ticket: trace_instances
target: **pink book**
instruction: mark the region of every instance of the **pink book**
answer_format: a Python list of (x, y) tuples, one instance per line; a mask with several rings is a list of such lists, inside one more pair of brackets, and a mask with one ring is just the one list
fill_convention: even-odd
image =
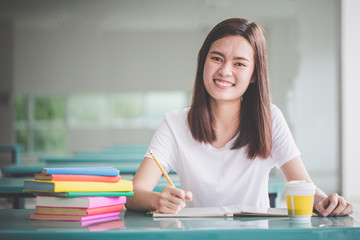
[(30, 221), (30, 225), (31, 227), (40, 228), (78, 228), (96, 225), (102, 223), (109, 223), (114, 221), (116, 222), (120, 221), (123, 222), (123, 220), (120, 220), (120, 216), (118, 215), (116, 216), (108, 217), (95, 219), (91, 220), (81, 221), (37, 221), (39, 220)]
[(117, 205), (126, 203), (126, 196), (110, 197), (83, 197), (65, 198), (50, 196), (37, 196), (36, 199), (36, 206), (59, 207), (63, 207), (86, 208), (95, 208), (107, 206)]
[(119, 211), (115, 212), (107, 213), (93, 215), (89, 216), (66, 215), (60, 215), (44, 214), (30, 213), (30, 219), (33, 220), (52, 221), (87, 221), (102, 218), (107, 218), (117, 216), (119, 215)]

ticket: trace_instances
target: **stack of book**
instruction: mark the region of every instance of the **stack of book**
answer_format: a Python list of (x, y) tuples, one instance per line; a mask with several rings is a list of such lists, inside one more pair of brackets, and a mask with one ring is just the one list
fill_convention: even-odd
[(86, 228), (90, 231), (104, 231), (112, 229), (123, 229), (125, 228), (124, 224), (124, 220), (120, 220), (119, 217), (115, 217), (111, 218), (101, 218), (92, 220), (82, 221), (30, 221), (30, 226), (34, 228), (41, 229), (51, 229), (72, 228)]
[(41, 174), (35, 174), (35, 180), (24, 180), (24, 191), (33, 191), (36, 196), (36, 207), (35, 212), (30, 214), (30, 220), (55, 221), (71, 221), (84, 222), (80, 225), (88, 225), (85, 223), (101, 222), (119, 219), (119, 215), (120, 211), (124, 210), (124, 205), (128, 196), (133, 196), (133, 188), (132, 181), (121, 179), (118, 170), (112, 167), (86, 167), (82, 168), (44, 168)]

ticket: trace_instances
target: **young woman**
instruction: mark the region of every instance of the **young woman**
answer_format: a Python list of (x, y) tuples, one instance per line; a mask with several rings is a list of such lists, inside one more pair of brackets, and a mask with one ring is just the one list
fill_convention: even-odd
[[(167, 114), (163, 122), (154, 135), (149, 147), (167, 171), (173, 169), (180, 177), (181, 189), (169, 186), (160, 193), (152, 191), (162, 174), (149, 153), (147, 153), (133, 180), (135, 196), (129, 198), (126, 207), (131, 210), (142, 211), (155, 210), (165, 213), (175, 213), (185, 206), (194, 207), (204, 207), (234, 205), (255, 208), (260, 211), (269, 207), (268, 188), (269, 171), (274, 167), (280, 168), (287, 181), (294, 180), (311, 180), (300, 158), (300, 154), (282, 114), (278, 108), (270, 103), (266, 42), (261, 27), (244, 19), (235, 18), (222, 21), (211, 30), (198, 54), (198, 64), (191, 106), (187, 108)], [(314, 208), (323, 216), (332, 215), (336, 216), (352, 214), (353, 206), (336, 193), (328, 196), (317, 188), (314, 201)]]

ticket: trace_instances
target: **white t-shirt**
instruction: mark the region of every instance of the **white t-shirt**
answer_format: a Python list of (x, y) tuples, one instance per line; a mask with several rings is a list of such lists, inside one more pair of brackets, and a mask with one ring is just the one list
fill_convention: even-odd
[[(238, 205), (255, 208), (261, 211), (269, 207), (268, 186), (269, 171), (275, 166), (279, 168), (288, 161), (300, 155), (287, 124), (280, 110), (275, 105), (271, 105), (271, 109), (273, 121), (273, 140), (272, 157), (265, 159), (256, 158), (252, 160), (248, 159), (245, 147), (239, 149), (231, 150), (236, 137), (231, 140), (223, 147), (219, 149), (213, 147), (211, 144), (201, 143), (193, 138), (188, 125), (187, 118), (189, 108), (187, 108), (166, 114), (165, 118), (153, 137), (149, 147), (167, 172), (172, 169), (178, 174), (182, 190), (193, 192), (193, 200), (186, 203), (188, 207), (210, 207), (219, 206)], [(151, 158), (151, 156), (148, 152), (145, 156)]]

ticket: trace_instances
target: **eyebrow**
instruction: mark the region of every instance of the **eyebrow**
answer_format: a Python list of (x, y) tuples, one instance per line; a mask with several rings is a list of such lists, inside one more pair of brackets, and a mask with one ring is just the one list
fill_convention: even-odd
[[(216, 51), (211, 51), (210, 54), (216, 54), (221, 56), (225, 58), (225, 55), (223, 53)], [(243, 57), (236, 57), (233, 59), (243, 60), (245, 60), (249, 62), (251, 61), (247, 58)]]

